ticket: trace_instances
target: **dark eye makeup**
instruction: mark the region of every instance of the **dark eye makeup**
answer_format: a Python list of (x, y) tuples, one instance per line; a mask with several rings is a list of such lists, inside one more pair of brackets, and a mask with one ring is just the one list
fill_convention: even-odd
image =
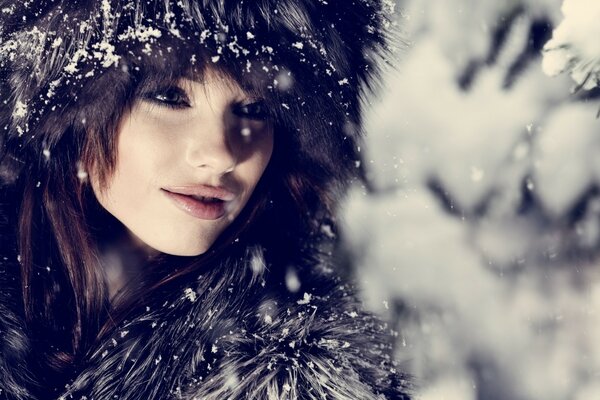
[(236, 104), (233, 108), (233, 113), (239, 117), (244, 118), (256, 120), (265, 120), (269, 119), (270, 115), (264, 101), (260, 100), (248, 103)]
[[(140, 95), (142, 99), (163, 107), (179, 110), (192, 107), (189, 97), (185, 90), (177, 86), (174, 85), (162, 88)], [(264, 101), (260, 100), (249, 100), (245, 102), (234, 103), (232, 107), (233, 114), (241, 118), (263, 121), (270, 118), (270, 114)]]
[(191, 103), (187, 94), (184, 90), (176, 86), (170, 86), (168, 87), (159, 89), (142, 95), (142, 99), (149, 101), (158, 105), (174, 109), (183, 109), (191, 107)]

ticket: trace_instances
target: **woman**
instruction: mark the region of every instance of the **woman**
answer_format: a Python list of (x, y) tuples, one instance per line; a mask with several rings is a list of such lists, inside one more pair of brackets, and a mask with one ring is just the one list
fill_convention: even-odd
[(357, 149), (363, 91), (373, 83), (378, 55), (384, 53), (386, 16), (379, 0), (277, 1), (189, 1), (53, 1), (30, 3), (2, 2), (1, 54), (2, 92), (2, 257), (0, 267), (0, 398), (13, 399), (289, 399), (407, 399), (404, 380), (388, 356), (387, 327), (361, 311), (350, 286), (338, 278), (327, 254), (335, 208), (343, 189), (357, 176)]

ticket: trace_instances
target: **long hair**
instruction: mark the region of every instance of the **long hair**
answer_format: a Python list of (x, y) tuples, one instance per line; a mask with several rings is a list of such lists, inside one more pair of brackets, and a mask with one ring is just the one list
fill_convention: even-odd
[[(386, 18), (379, 0), (332, 0), (325, 2), (308, 0), (194, 1), (91, 0), (87, 1), (49, 1), (34, 5), (0, 1), (3, 12), (0, 34), (0, 90), (7, 106), (0, 113), (2, 125), (2, 171), (14, 178), (11, 184), (21, 199), (16, 207), (17, 243), (22, 273), (22, 291), (27, 324), (38, 339), (42, 366), (60, 372), (77, 360), (94, 341), (126, 316), (134, 298), (150, 294), (162, 285), (212, 265), (251, 240), (267, 246), (270, 258), (282, 263), (308, 251), (322, 221), (333, 218), (334, 208), (345, 188), (361, 172), (359, 155), (362, 97), (377, 73), (376, 60), (384, 48)], [(98, 252), (99, 240), (120, 226), (98, 205), (86, 182), (86, 171), (93, 162), (104, 185), (115, 168), (118, 123), (141, 92), (186, 78), (201, 80), (208, 67), (236, 81), (243, 89), (266, 100), (276, 134), (273, 156), (248, 205), (205, 254), (192, 258), (160, 256), (144, 269), (145, 279), (136, 296), (125, 296), (110, 307)]]

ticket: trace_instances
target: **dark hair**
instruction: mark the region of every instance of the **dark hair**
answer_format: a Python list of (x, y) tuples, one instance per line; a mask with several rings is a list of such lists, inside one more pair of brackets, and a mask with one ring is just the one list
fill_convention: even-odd
[(274, 152), (270, 163), (247, 207), (206, 254), (193, 258), (160, 256), (148, 265), (143, 282), (136, 289), (141, 297), (169, 282), (211, 266), (215, 261), (244, 247), (235, 244), (256, 241), (267, 247), (270, 259), (283, 262), (314, 251), (307, 239), (319, 234), (320, 222), (333, 218), (334, 206), (348, 184), (360, 174), (358, 147), (361, 122), (361, 97), (377, 72), (375, 61), (386, 39), (381, 27), (386, 21), (379, 0), (340, 0), (323, 2), (306, 0), (201, 1), (84, 1), (43, 1), (36, 5), (0, 1), (0, 7), (10, 9), (2, 18), (0, 64), (1, 91), (8, 106), (0, 114), (3, 130), (2, 170), (5, 177), (12, 174), (12, 189), (22, 198), (18, 208), (18, 246), (22, 271), (23, 298), (28, 325), (37, 336), (49, 338), (42, 346), (42, 363), (60, 372), (86, 350), (94, 340), (125, 316), (132, 305), (130, 295), (108, 312), (107, 291), (98, 261), (97, 242), (108, 232), (120, 226), (99, 206), (82, 176), (91, 163), (96, 164), (102, 181), (112, 173), (116, 159), (116, 133), (119, 120), (132, 105), (140, 91), (188, 77), (201, 80), (208, 67), (236, 81), (244, 89), (265, 99), (276, 131)]

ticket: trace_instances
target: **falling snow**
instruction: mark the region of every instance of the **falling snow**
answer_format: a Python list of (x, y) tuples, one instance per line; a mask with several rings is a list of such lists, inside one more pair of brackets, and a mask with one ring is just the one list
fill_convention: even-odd
[[(388, 12), (395, 13), (410, 46), (401, 54), (398, 71), (388, 73), (383, 97), (367, 117), (367, 143), (355, 148), (365, 161), (351, 159), (349, 164), (365, 172), (371, 187), (354, 187), (343, 210), (345, 227), (338, 238), (337, 225), (321, 224), (320, 231), (326, 238), (341, 241), (370, 307), (399, 324), (393, 327), (398, 343), (398, 357), (407, 361), (419, 383), (420, 398), (427, 400), (596, 399), (600, 392), (596, 377), (600, 364), (600, 346), (595, 342), (600, 332), (600, 279), (598, 274), (600, 239), (600, 150), (597, 94), (584, 99), (570, 95), (574, 87), (592, 91), (600, 85), (600, 2), (580, 0), (546, 0), (429, 2), (422, 0), (399, 2), (382, 0)], [(79, 25), (81, 43), (65, 43), (66, 39), (34, 28), (0, 43), (0, 62), (45, 56), (44, 51), (69, 51), (61, 76), (49, 79), (41, 100), (53, 99), (65, 84), (100, 75), (101, 69), (126, 68), (116, 50), (113, 21), (118, 17), (109, 0), (102, 0), (102, 38), (94, 42), (86, 40), (97, 27), (84, 22)], [(224, 25), (223, 32), (202, 31), (197, 39), (200, 43), (220, 43), (208, 60), (216, 64), (252, 53), (240, 44), (261, 39), (259, 31), (234, 32)], [(182, 38), (173, 13), (164, 13), (165, 31), (138, 23), (118, 35), (116, 39), (141, 44), (146, 56), (158, 54), (157, 42), (163, 34)], [(287, 353), (300, 351), (303, 345), (289, 328), (282, 328), (277, 304), (268, 304), (254, 315), (275, 333)], [(297, 317), (306, 321), (322, 297), (307, 292), (294, 267), (286, 267), (285, 286), (302, 310)], [(248, 73), (254, 68), (269, 73), (269, 84), (283, 96), (303, 82), (282, 66), (244, 62)], [(331, 99), (354, 84), (354, 80), (339, 75), (335, 66), (327, 60), (321, 74), (339, 87), (328, 94)], [(285, 49), (301, 56), (312, 50), (328, 60), (329, 53), (319, 42), (305, 36)], [(245, 267), (258, 277), (268, 269), (263, 254), (254, 253)], [(16, 97), (12, 117), (16, 120), (28, 117), (30, 99)], [(191, 308), (200, 305), (195, 289), (186, 288), (173, 294)], [(530, 37), (540, 25), (553, 27), (543, 50), (530, 48), (542, 38)], [(318, 345), (338, 350), (352, 347), (349, 342), (320, 337)], [(180, 358), (153, 353), (147, 361), (155, 366)], [(72, 171), (83, 184), (90, 178), (80, 161)], [(287, 99), (279, 105), (288, 115), (302, 106)], [(204, 342), (210, 354), (225, 353), (227, 346)], [(245, 378), (232, 373), (225, 381), (226, 388), (236, 386)], [(280, 48), (263, 45), (259, 51), (265, 56), (276, 56)], [(27, 138), (28, 124), (20, 121), (14, 128), (20, 137)], [(345, 311), (342, 318), (361, 323), (359, 311)], [(41, 155), (48, 161), (56, 148), (44, 142)], [(122, 329), (111, 344), (116, 347), (130, 332)], [(245, 126), (239, 132), (249, 143), (253, 132)], [(158, 332), (167, 322), (146, 321)], [(6, 16), (15, 12), (15, 4), (0, 10)], [(30, 54), (22, 52), (25, 43), (35, 43)], [(218, 315), (219, 310), (206, 307), (207, 317)], [(285, 380), (281, 388), (286, 394), (293, 389)], [(42, 187), (41, 177), (34, 177), (35, 187)], [(267, 370), (278, 368), (276, 362), (268, 362)], [(361, 133), (350, 127), (349, 138)], [(200, 326), (190, 320), (189, 330)], [(196, 65), (196, 54), (188, 58)]]

